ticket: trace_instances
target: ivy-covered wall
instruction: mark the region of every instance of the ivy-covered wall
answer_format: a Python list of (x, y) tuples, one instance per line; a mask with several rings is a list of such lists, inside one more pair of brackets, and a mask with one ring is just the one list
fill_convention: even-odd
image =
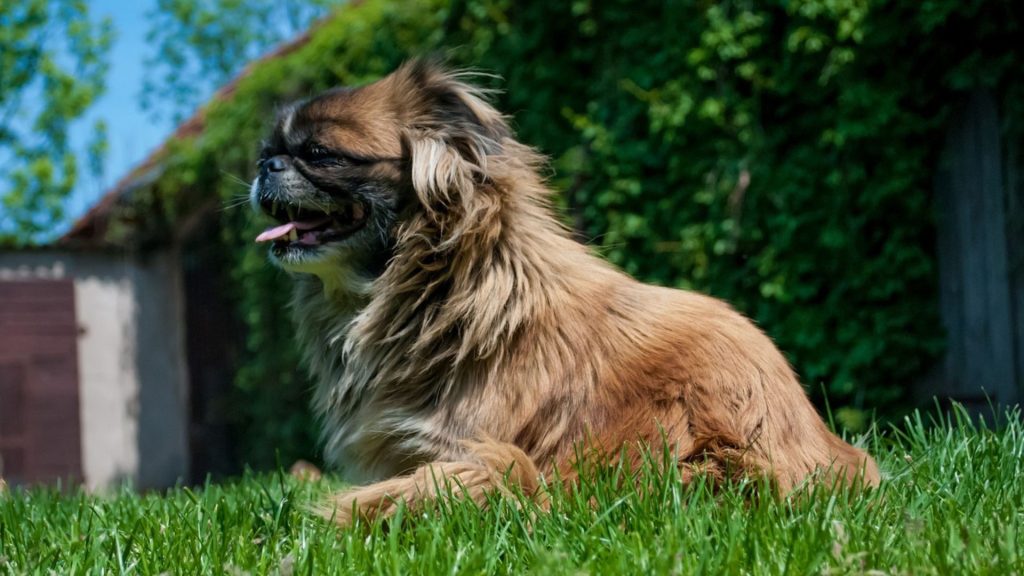
[[(277, 105), (335, 85), (371, 82), (410, 56), (442, 52), (455, 64), (499, 75), (480, 80), (500, 90), (496, 104), (512, 116), (520, 138), (551, 156), (551, 183), (561, 191), (567, 220), (607, 258), (644, 281), (699, 290), (727, 299), (755, 320), (780, 344), (817, 400), (825, 393), (841, 424), (857, 429), (869, 414), (894, 415), (907, 406), (909, 387), (934, 364), (943, 347), (937, 310), (932, 189), (949, 113), (977, 86), (996, 92), (1010, 131), (1018, 130), (1024, 103), (1020, 41), (1023, 6), (1016, 0), (896, 0), (654, 1), (617, 0), (526, 3), (509, 0), (369, 0), (342, 8), (302, 49), (259, 66), (227, 100), (211, 104), (201, 138), (177, 142), (153, 196), (172, 218), (214, 194), (228, 204), (247, 192), (233, 177), (252, 178), (258, 144)], [(247, 330), (245, 352), (236, 377), (235, 418), (244, 431), (246, 461), (257, 467), (315, 455), (315, 426), (305, 405), (309, 384), (299, 365), (286, 308), (289, 284), (252, 241), (261, 226), (245, 208), (223, 211), (223, 248), (233, 262), (225, 277)]]

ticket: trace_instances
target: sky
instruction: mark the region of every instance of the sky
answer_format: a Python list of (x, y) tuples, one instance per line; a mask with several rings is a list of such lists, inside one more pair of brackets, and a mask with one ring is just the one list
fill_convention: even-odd
[(72, 143), (86, 143), (95, 120), (102, 117), (108, 125), (109, 149), (105, 165), (105, 174), (99, 182), (86, 178), (77, 186), (69, 204), (69, 214), (73, 219), (85, 212), (100, 196), (168, 137), (176, 126), (166, 117), (155, 120), (140, 106), (139, 95), (143, 83), (145, 59), (150, 52), (145, 40), (147, 26), (146, 13), (155, 6), (155, 0), (88, 0), (92, 18), (111, 17), (116, 31), (116, 37), (109, 54), (110, 67), (107, 78), (107, 91), (93, 106), (82, 121), (76, 123), (71, 132)]

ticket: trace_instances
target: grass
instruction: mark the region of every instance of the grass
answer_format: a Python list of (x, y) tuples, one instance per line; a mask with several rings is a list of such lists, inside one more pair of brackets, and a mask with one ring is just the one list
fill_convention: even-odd
[(466, 503), (444, 504), (418, 515), (403, 514), (388, 525), (371, 524), (340, 531), (303, 511), (337, 482), (302, 483), (284, 475), (248, 475), (234, 483), (140, 495), (127, 489), (106, 497), (46, 490), (16, 491), (0, 497), (0, 573), (271, 574), (473, 574), (477, 573), (598, 574), (865, 574), (1024, 574), (1024, 430), (1017, 412), (1010, 414), (999, 428), (976, 426), (959, 411), (951, 417), (927, 424), (916, 414), (899, 427), (870, 438), (871, 447), (889, 477), (881, 489), (867, 494), (825, 489), (798, 499), (751, 498), (743, 486), (714, 491), (700, 483), (683, 488), (672, 476), (644, 470), (640, 490), (616, 488), (621, 470), (600, 470), (574, 494), (555, 497), (550, 514), (517, 507), (516, 500), (495, 498), (487, 511)]

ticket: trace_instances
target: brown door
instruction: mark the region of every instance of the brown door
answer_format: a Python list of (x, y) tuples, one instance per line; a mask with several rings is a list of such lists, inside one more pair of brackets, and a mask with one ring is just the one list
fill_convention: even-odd
[(64, 280), (0, 281), (0, 473), (10, 484), (49, 483), (58, 480), (77, 482), (82, 478), (77, 363), (77, 327), (75, 315), (73, 282)]

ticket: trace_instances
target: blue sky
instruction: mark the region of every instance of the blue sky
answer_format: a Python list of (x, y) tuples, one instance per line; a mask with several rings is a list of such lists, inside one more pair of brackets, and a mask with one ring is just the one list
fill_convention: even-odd
[(144, 40), (147, 28), (146, 14), (155, 4), (155, 0), (89, 0), (90, 12), (94, 18), (112, 17), (116, 32), (116, 38), (109, 55), (110, 63), (106, 92), (88, 112), (84, 121), (76, 123), (72, 131), (72, 141), (77, 143), (86, 142), (95, 119), (102, 118), (107, 122), (109, 134), (109, 150), (103, 179), (98, 182), (85, 178), (77, 187), (69, 205), (69, 212), (72, 217), (77, 217), (96, 201), (107, 189), (163, 142), (176, 126), (167, 118), (153, 119), (141, 108), (138, 97), (143, 82), (145, 58), (152, 52)]

